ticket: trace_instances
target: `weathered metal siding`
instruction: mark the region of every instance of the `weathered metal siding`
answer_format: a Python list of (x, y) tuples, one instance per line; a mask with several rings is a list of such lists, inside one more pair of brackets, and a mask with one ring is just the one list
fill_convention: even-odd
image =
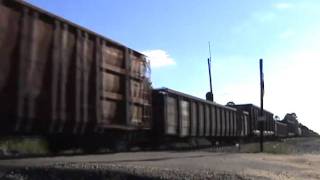
[(222, 128), (221, 123), (221, 111), (219, 107), (217, 107), (216, 110), (216, 118), (217, 116), (216, 123), (217, 121), (216, 125), (217, 123), (216, 132), (216, 136), (222, 136), (221, 133), (221, 126)]
[(197, 124), (198, 126), (197, 119), (198, 119), (197, 116), (197, 108), (196, 101), (195, 103), (192, 99), (191, 102), (191, 107), (190, 111), (191, 115), (191, 120), (190, 135), (193, 136), (197, 136), (197, 126), (198, 128)]
[(216, 111), (216, 107), (212, 106), (210, 107), (211, 109), (211, 136), (216, 136), (217, 126), (217, 122)]
[(150, 84), (146, 73), (148, 66), (143, 55), (115, 42), (37, 8), (22, 1), (16, 1), (2, 0), (0, 4), (0, 96), (1, 132), (17, 132), (70, 133), (101, 132), (108, 128), (150, 128), (151, 122), (151, 108), (150, 104), (151, 96)]
[(179, 103), (180, 117), (180, 125), (179, 129), (180, 129), (179, 135), (182, 137), (187, 136), (189, 136), (190, 120), (190, 102), (187, 102), (189, 101), (179, 99)]
[(1, 132), (6, 132), (12, 130), (16, 123), (12, 120), (8, 120), (15, 116), (17, 100), (17, 92), (18, 82), (13, 80), (18, 79), (18, 74), (17, 74), (19, 62), (18, 60), (12, 62), (12, 57), (19, 59), (17, 51), (23, 52), (26, 47), (26, 43), (22, 44), (14, 43), (13, 42), (23, 41), (26, 37), (22, 35), (22, 32), (19, 36), (19, 32), (21, 28), (21, 24), (27, 24), (26, 19), (22, 19), (19, 21), (17, 20), (21, 17), (21, 13), (18, 12), (6, 7), (1, 4), (0, 7), (0, 57), (1, 57), (0, 64), (0, 113), (2, 114), (1, 123)]
[(170, 97), (168, 96), (165, 101), (166, 105), (166, 115), (167, 115), (164, 120), (165, 120), (165, 133), (169, 135), (174, 135), (178, 134), (178, 114), (177, 101), (174, 97)]
[(226, 129), (224, 128), (226, 128), (225, 124), (226, 124), (225, 112), (224, 109), (220, 108), (220, 113), (221, 117), (220, 115), (221, 119), (221, 129), (220, 133), (221, 131), (221, 136), (225, 136)]
[(206, 108), (204, 108), (205, 112), (205, 136), (210, 136), (211, 134), (210, 135), (211, 129), (211, 122), (212, 120), (210, 116), (210, 105), (206, 104), (204, 107)]
[[(231, 106), (240, 110), (245, 111), (249, 113), (248, 125), (249, 133), (250, 135), (254, 135), (254, 132), (259, 130), (258, 117), (259, 115), (260, 117), (260, 108), (254, 105), (250, 104), (245, 104), (241, 105), (237, 105)], [(264, 123), (264, 131), (269, 132), (274, 132), (275, 124), (273, 117), (273, 113), (272, 113), (268, 111), (264, 110), (264, 115), (266, 116), (266, 120)], [(269, 135), (271, 134), (266, 134)]]
[(197, 110), (198, 118), (197, 116), (198, 122), (198, 132), (197, 136), (204, 136), (205, 125), (204, 116), (204, 107), (202, 103), (203, 102), (197, 102), (198, 112)]
[(230, 120), (229, 111), (227, 110), (225, 111), (226, 117), (226, 122), (225, 120), (226, 124), (226, 131), (225, 136), (230, 136), (230, 131), (231, 133), (230, 128)]
[(239, 133), (241, 137), (243, 137), (248, 136), (250, 132), (249, 131), (250, 124), (249, 119), (248, 113), (247, 115), (245, 112), (240, 112), (240, 117), (239, 115), (240, 121), (237, 121), (241, 123), (240, 133)]
[[(160, 134), (183, 137), (193, 136), (202, 137), (227, 137), (236, 136), (236, 132), (241, 130), (245, 134), (244, 130), (240, 129), (245, 127), (236, 128), (235, 121), (244, 121), (244, 118), (237, 120), (237, 110), (232, 108), (226, 107), (207, 101), (169, 89), (153, 90), (153, 102), (160, 102), (163, 98), (165, 103), (153, 103), (155, 109), (164, 109), (164, 111), (154, 111), (153, 116), (157, 125), (155, 128), (164, 130)], [(239, 124), (243, 124), (246, 122), (239, 122)]]
[(280, 121), (275, 121), (275, 136), (278, 137), (287, 137), (288, 135), (288, 125), (284, 123), (278, 122)]
[(232, 136), (235, 137), (236, 135), (236, 126), (237, 128), (236, 119), (236, 112), (232, 112), (231, 114), (232, 122)]

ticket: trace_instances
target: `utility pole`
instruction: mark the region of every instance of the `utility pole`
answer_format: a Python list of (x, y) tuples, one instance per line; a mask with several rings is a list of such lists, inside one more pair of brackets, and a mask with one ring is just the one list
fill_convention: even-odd
[(259, 60), (260, 72), (260, 115), (258, 119), (259, 121), (258, 120), (260, 127), (260, 152), (263, 152), (263, 143), (264, 137), (263, 133), (264, 129), (264, 124), (266, 120), (266, 117), (264, 115), (263, 105), (264, 91), (264, 82), (263, 65), (263, 59), (261, 59)]
[(207, 92), (206, 96), (206, 100), (214, 102), (212, 101), (214, 101), (212, 88), (212, 84), (211, 71), (211, 54), (210, 41), (209, 44), (209, 53), (210, 57), (208, 59), (208, 66), (209, 74), (210, 88), (210, 92)]

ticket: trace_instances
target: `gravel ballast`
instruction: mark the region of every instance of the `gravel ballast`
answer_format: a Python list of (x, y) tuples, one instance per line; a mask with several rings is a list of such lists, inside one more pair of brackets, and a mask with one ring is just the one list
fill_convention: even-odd
[[(296, 144), (298, 151), (293, 151), (289, 154), (265, 153), (237, 153), (213, 152), (207, 149), (192, 151), (184, 151), (134, 152), (93, 155), (71, 156), (48, 157), (4, 160), (0, 160), (0, 179), (105, 179), (320, 179), (320, 154), (318, 150), (319, 144), (319, 139), (312, 140), (298, 139), (304, 142), (298, 142), (294, 140), (289, 140), (283, 143), (290, 145), (290, 148)], [(302, 149), (307, 150), (303, 153)]]

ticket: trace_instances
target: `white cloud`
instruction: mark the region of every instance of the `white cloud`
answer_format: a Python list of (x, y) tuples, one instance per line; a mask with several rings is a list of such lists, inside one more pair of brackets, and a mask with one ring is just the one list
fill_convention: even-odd
[(283, 2), (281, 3), (277, 3), (273, 4), (273, 7), (277, 9), (281, 9), (279, 10), (284, 9), (288, 9), (293, 7), (293, 5), (289, 3), (285, 3)]
[(165, 51), (160, 49), (157, 49), (153, 50), (146, 50), (141, 52), (146, 55), (148, 60), (149, 60), (152, 68), (156, 68), (163, 67), (171, 65), (175, 65), (176, 63), (173, 58), (171, 58), (169, 54)]

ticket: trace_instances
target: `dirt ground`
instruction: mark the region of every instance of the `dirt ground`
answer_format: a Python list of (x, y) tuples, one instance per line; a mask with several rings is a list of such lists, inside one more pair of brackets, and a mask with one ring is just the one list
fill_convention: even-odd
[[(95, 174), (100, 174), (99, 179), (109, 179), (111, 176), (102, 176), (104, 172), (115, 172), (130, 175), (120, 178), (123, 179), (141, 178), (150, 179), (320, 179), (320, 138), (299, 138), (297, 139), (291, 139), (281, 143), (266, 144), (271, 151), (268, 153), (245, 153), (241, 151), (249, 150), (256, 145), (242, 146), (239, 153), (231, 153), (213, 152), (209, 149), (179, 152), (174, 151), (152, 152), (138, 152), (120, 153), (100, 155), (68, 156), (44, 158), (36, 158), (9, 160), (0, 160), (0, 177), (4, 177), (14, 179), (31, 179), (38, 178), (34, 173), (27, 175), (30, 172), (34, 172), (45, 169), (45, 173), (39, 173), (43, 176), (59, 171), (57, 176), (61, 176), (61, 171), (88, 172)], [(276, 149), (281, 146), (281, 151), (277, 153)], [(53, 176), (43, 178), (50, 179)]]

